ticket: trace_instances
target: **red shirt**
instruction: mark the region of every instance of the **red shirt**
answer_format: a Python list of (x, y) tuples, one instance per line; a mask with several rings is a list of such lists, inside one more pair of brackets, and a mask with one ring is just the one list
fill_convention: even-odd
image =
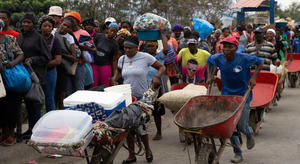
[(19, 33), (11, 29), (8, 30), (3, 32), (0, 32), (0, 34), (10, 35), (16, 38), (18, 37)]

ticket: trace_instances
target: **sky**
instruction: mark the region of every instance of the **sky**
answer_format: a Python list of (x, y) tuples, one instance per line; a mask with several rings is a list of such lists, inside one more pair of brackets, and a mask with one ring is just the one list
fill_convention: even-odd
[(300, 0), (277, 0), (278, 3), (280, 7), (284, 9), (288, 7), (292, 2), (299, 2), (300, 4)]

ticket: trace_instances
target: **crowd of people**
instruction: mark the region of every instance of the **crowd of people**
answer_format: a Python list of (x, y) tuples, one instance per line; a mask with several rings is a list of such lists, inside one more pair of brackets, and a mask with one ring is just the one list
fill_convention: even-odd
[[(38, 77), (45, 95), (45, 104), (24, 100), (28, 117), (28, 130), (22, 134), (23, 139), (29, 139), (32, 134), (32, 129), (41, 116), (41, 109), (45, 106), (47, 112), (59, 109), (64, 109), (63, 100), (68, 96), (77, 91), (97, 87), (101, 85), (107, 87), (120, 84), (131, 84), (133, 95), (139, 100), (148, 89), (160, 87), (160, 96), (168, 91), (168, 80), (171, 84), (182, 83), (192, 83), (196, 84), (209, 83), (215, 78), (217, 66), (223, 83), (222, 95), (242, 95), (247, 91), (249, 79), (251, 87), (255, 85), (255, 78), (261, 69), (265, 71), (272, 71), (271, 67), (279, 67), (283, 61), (287, 61), (287, 54), (291, 52), (300, 53), (300, 26), (293, 28), (289, 26), (285, 28), (267, 29), (259, 26), (255, 27), (250, 24), (241, 24), (214, 30), (205, 40), (201, 40), (198, 32), (194, 31), (192, 26), (183, 26), (179, 24), (175, 24), (170, 31), (166, 31), (164, 24), (160, 25), (161, 40), (145, 41), (139, 40), (136, 32), (129, 21), (118, 22), (110, 16), (102, 23), (92, 18), (82, 20), (80, 14), (75, 11), (64, 12), (62, 8), (57, 6), (52, 6), (49, 10), (49, 14), (38, 19), (31, 13), (25, 13), (20, 21), (21, 25), (20, 33), (9, 28), (11, 13), (7, 11), (0, 11), (0, 72), (11, 68), (20, 63), (29, 63)], [(0, 99), (1, 112), (0, 119), (2, 132), (0, 138), (1, 145), (9, 146), (16, 144), (15, 129), (17, 121), (17, 114), (23, 101), (24, 93), (7, 90), (7, 96)], [(253, 130), (248, 126), (250, 96), (245, 107), (238, 127), (247, 137), (247, 148), (252, 149), (254, 145)], [(155, 102), (153, 114), (157, 131), (153, 140), (162, 140), (162, 125), (161, 116), (165, 114), (165, 110), (162, 104)], [(150, 163), (153, 159), (152, 149), (150, 149), (149, 138), (147, 133), (148, 125), (139, 127), (139, 132), (146, 151), (146, 160)], [(122, 164), (128, 164), (136, 161), (134, 150), (134, 140), (130, 134), (127, 139), (129, 150), (129, 156)], [(243, 159), (237, 138), (232, 136), (231, 141), (236, 147), (234, 148), (235, 156), (231, 161), (240, 163)], [(250, 80), (250, 68), (257, 64), (254, 76)], [(13, 57), (9, 61), (9, 55)], [(180, 141), (184, 141), (181, 135)]]

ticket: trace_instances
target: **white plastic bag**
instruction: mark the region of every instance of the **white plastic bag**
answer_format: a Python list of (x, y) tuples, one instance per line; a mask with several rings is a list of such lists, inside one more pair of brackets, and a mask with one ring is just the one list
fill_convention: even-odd
[(6, 91), (3, 83), (1, 73), (0, 76), (0, 98), (7, 96), (6, 95)]

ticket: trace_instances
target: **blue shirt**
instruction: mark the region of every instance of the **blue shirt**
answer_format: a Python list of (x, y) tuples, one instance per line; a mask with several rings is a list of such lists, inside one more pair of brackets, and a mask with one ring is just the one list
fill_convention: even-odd
[(293, 47), (295, 51), (295, 53), (300, 53), (300, 39), (299, 38), (295, 38), (293, 42)]
[[(153, 77), (158, 73), (158, 70), (157, 70), (151, 66), (150, 66), (148, 70), (148, 84), (149, 88), (151, 86)], [(162, 50), (157, 54), (156, 54), (155, 58), (162, 64), (164, 64), (164, 63), (168, 56), (163, 53), (163, 50)]]
[(238, 48), (239, 49), (235, 52), (239, 53), (243, 53), (245, 51), (245, 47), (243, 45), (239, 45)]
[[(250, 66), (254, 65), (258, 65), (262, 63), (263, 61), (262, 59), (256, 56), (252, 56), (248, 54), (242, 53), (236, 53), (235, 58), (231, 61), (226, 61), (225, 56), (224, 58), (224, 53), (220, 53), (220, 54), (211, 55), (207, 60), (207, 65), (220, 67), (222, 83), (223, 87), (221, 93), (222, 91), (222, 95), (237, 95), (244, 96), (244, 95), (248, 88), (248, 83), (251, 77), (250, 68)], [(248, 104), (252, 99), (252, 91), (247, 101)]]

